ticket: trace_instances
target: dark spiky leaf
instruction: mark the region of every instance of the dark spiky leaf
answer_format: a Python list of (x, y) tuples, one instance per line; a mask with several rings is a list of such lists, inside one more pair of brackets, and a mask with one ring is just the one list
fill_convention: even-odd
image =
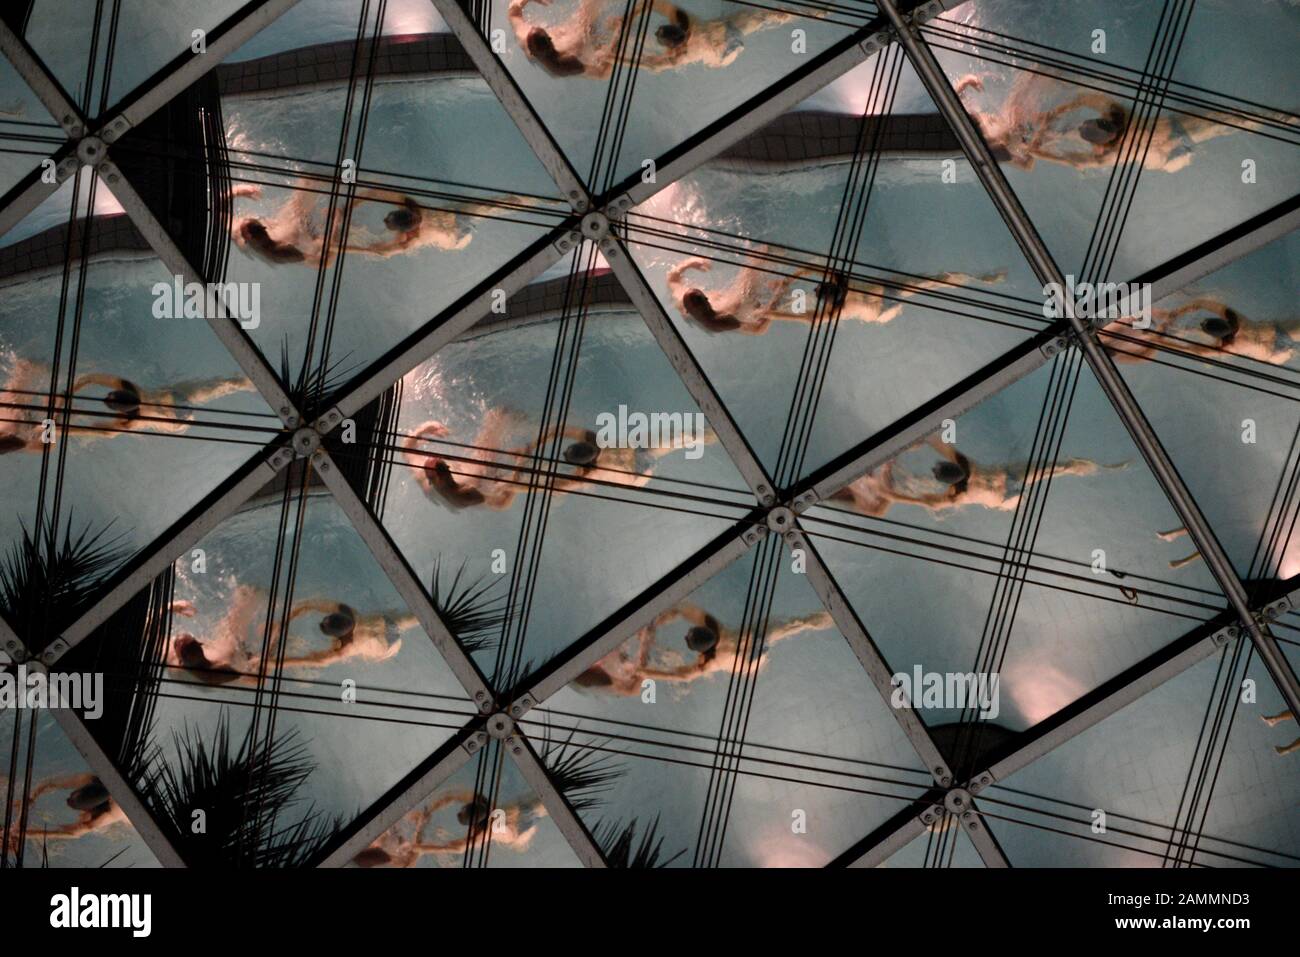
[[(232, 749), (228, 714), (223, 711), (210, 744), (188, 729), (174, 737), (177, 761), (165, 761), (159, 753), (136, 785), (144, 798), (171, 824), (189, 866), (293, 867), (308, 864), (341, 827), (341, 820), (328, 818), (311, 808), (295, 824), (283, 825), (280, 817), (299, 803), (298, 791), (315, 768), (295, 731), (274, 738), (265, 749), (258, 749), (249, 733)], [(204, 811), (205, 832), (194, 834), (192, 824), (196, 810)]]
[(130, 550), (122, 544), (122, 535), (108, 537), (112, 522), (94, 532), (90, 523), (74, 533), (73, 517), (70, 513), (61, 532), (52, 520), (41, 522), (35, 534), (22, 525), (20, 540), (11, 545), (0, 566), (0, 604), (11, 623), (43, 648), (43, 636), (59, 630), (79, 617), (110, 576), (129, 556)]
[(607, 864), (612, 868), (639, 869), (662, 868), (670, 865), (685, 853), (685, 848), (665, 859), (661, 859), (663, 838), (659, 833), (660, 821), (657, 815), (638, 841), (636, 837), (639, 821), (635, 818), (625, 824), (614, 821), (598, 823), (593, 835), (605, 858)]
[(463, 561), (447, 584), (443, 585), (442, 560), (440, 556), (435, 559), (430, 592), (433, 603), (448, 627), (459, 640), (466, 651), (475, 652), (493, 647), (502, 628), (511, 617), (511, 608), (508, 594), (491, 594), (505, 583), (503, 578), (485, 573), (473, 579), (466, 578), (467, 561)]
[(575, 729), (562, 740), (552, 736), (548, 726), (541, 758), (553, 783), (575, 811), (591, 810), (601, 805), (602, 796), (627, 770), (625, 766), (613, 760), (611, 756), (596, 750), (596, 746), (574, 744)]

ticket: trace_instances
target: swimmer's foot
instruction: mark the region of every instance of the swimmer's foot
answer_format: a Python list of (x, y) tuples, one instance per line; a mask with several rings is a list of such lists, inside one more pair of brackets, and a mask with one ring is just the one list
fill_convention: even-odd
[(1300, 750), (1300, 738), (1285, 746), (1275, 746), (1274, 751), (1280, 756), (1285, 756)]
[(1202, 557), (1199, 552), (1195, 552), (1183, 558), (1169, 562), (1169, 567), (1175, 570), (1180, 569), (1198, 560)]
[(1269, 727), (1273, 727), (1278, 724), (1292, 719), (1291, 711), (1284, 711), (1274, 715), (1262, 715), (1261, 720)]
[(1187, 534), (1186, 528), (1181, 527), (1171, 530), (1157, 533), (1157, 537), (1162, 541), (1171, 542)]

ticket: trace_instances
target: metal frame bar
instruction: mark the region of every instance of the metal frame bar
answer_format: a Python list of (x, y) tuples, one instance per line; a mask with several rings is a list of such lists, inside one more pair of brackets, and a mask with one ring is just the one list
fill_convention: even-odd
[[(300, 423), (298, 411), (270, 365), (235, 320), (226, 314), (223, 301), (216, 298), (217, 314), (206, 316), (206, 321), (266, 402), (291, 429)], [(113, 164), (104, 162), (96, 169), (134, 224), (166, 267), (175, 275), (180, 275), (185, 283), (206, 283), (206, 278), (189, 261), (124, 174)]]
[(720, 443), (760, 503), (766, 505), (776, 504), (776, 494), (774, 483), (722, 401), (699, 362), (664, 309), (622, 240), (616, 238), (606, 257), (615, 275), (718, 438)]
[(490, 686), (473, 661), (456, 640), (405, 558), (382, 526), (336, 466), (326, 450), (318, 448), (312, 457), (312, 465), (400, 595), (419, 622), (457, 679), (480, 711), (489, 711), (494, 702)]
[(796, 521), (796, 527), (786, 534), (785, 541), (791, 549), (802, 549), (807, 557), (806, 577), (858, 659), (881, 698), (931, 775), (941, 787), (953, 783), (952, 771), (925, 724), (910, 705), (902, 708), (894, 707), (891, 700), (894, 685), (892, 681), (893, 672), (884, 656), (857, 615), (848, 599), (803, 530)]
[(0, 54), (4, 55), (47, 110), (51, 118), (63, 128), (65, 135), (71, 138), (78, 138), (87, 127), (86, 119), (56, 78), (44, 65), (24, 39), (17, 35), (4, 20), (0, 20)]
[(218, 491), (215, 499), (210, 496), (193, 507), (188, 514), (195, 516), (187, 521), (182, 518), (178, 528), (151, 542), (152, 550), (148, 557), (95, 602), (77, 621), (63, 631), (59, 650), (52, 655), (47, 651), (46, 664), (53, 664), (69, 650), (79, 644), (166, 568), (236, 511), (292, 461), (292, 453), (287, 449), (281, 449), (257, 463), (245, 476), (228, 489)]
[(409, 812), (420, 804), (467, 763), (487, 743), (487, 734), (481, 731), (470, 731), (471, 725), (458, 732), (429, 759), (419, 765), (385, 795), (373, 802), (360, 818), (350, 823), (345, 839), (329, 851), (317, 866), (323, 868), (338, 868), (346, 865)]
[(209, 32), (204, 53), (182, 54), (182, 59), (160, 82), (140, 92), (133, 100), (129, 94), (127, 99), (109, 111), (116, 118), (101, 125), (105, 129), (113, 129), (115, 138), (125, 132), (122, 120), (134, 127), (142, 122), (249, 40), (295, 5), (299, 0), (265, 0), (255, 9), (246, 13), (239, 12)]
[(590, 208), (591, 198), (584, 184), (509, 72), (492, 51), (465, 11), (456, 0), (430, 0), (457, 39), (535, 154), (574, 209), (583, 212)]
[[(1096, 379), (1129, 432), (1155, 478), (1186, 527), (1190, 537), (1244, 625), (1270, 673), (1293, 713), (1300, 714), (1300, 684), (1272, 635), (1262, 628), (1251, 610), (1246, 590), (1227, 556), (1108, 353), (1098, 341), (1093, 329), (1076, 315), (1074, 302), (1064, 299), (1065, 318)], [(879, 0), (879, 6), (887, 13), (913, 65), (939, 109), (949, 123), (990, 196), (1043, 284), (1055, 283), (1059, 289), (1067, 288), (1063, 275), (950, 84), (929, 47), (920, 37), (916, 27), (901, 17), (894, 0)]]
[[(86, 763), (108, 790), (134, 828), (155, 856), (164, 867), (184, 867), (184, 861), (144, 803), (127, 783), (111, 758), (90, 733), (83, 720), (77, 713), (65, 708), (52, 708), (54, 718)], [(48, 669), (32, 656), (25, 643), (14, 631), (7, 621), (0, 619), (0, 644), (10, 648), (16, 645), (23, 650), (26, 666), (48, 674)]]
[[(670, 156), (648, 191), (635, 184), (625, 194), (637, 203), (672, 183), (870, 56), (875, 47), (899, 38), (1040, 278), (1060, 275), (924, 44), (892, 0), (880, 0), (891, 29), (877, 18), (846, 48), (768, 88), (764, 102), (743, 105)], [(545, 700), (671, 605), (681, 600), (740, 556), (766, 530), (741, 523), (643, 593), (543, 675), (524, 697), (522, 711)], [(488, 694), (480, 709), (490, 709), (491, 693), (473, 663), (447, 631), (418, 580), (385, 531), (322, 451), (314, 456), (323, 479), (468, 692)], [(915, 420), (867, 442), (843, 464), (806, 487), (822, 498), (937, 428), (939, 423), (1036, 368), (1047, 358), (1036, 344), (1006, 364), (995, 363), (944, 396)], [(764, 472), (620, 240), (610, 264), (748, 482), (756, 489)], [(588, 208), (590, 196), (518, 87), (454, 0), (431, 0), (547, 169), (579, 211)], [(1215, 650), (1211, 635), (1147, 668), (1140, 663), (1134, 676), (990, 768), (989, 778), (1029, 762)], [(137, 124), (290, 7), (296, 0), (270, 0), (217, 35), (205, 55), (187, 57), (158, 83), (121, 107), (117, 119), (104, 126), (114, 140), (124, 129), (120, 121)], [(468, 760), (478, 718), (457, 733), (452, 749), (421, 764), (391, 798), (376, 800), (358, 820), (365, 821), (323, 861), (325, 867), (344, 863)], [(1275, 215), (1272, 210), (1192, 251), (1152, 284), (1162, 296), (1293, 229), (1300, 220), (1294, 206)], [(484, 315), (489, 292), (479, 294), (373, 372), (335, 407), (345, 415), (357, 410)], [(183, 863), (77, 716), (60, 717), (73, 723), (70, 738), (110, 787), (134, 825), (166, 865)], [(604, 864), (588, 832), (555, 787), (522, 731), (515, 729), (524, 751), (513, 756), (585, 864)], [(138, 585), (166, 565), (164, 553), (187, 547), (221, 519), (199, 515), (64, 633), (80, 641)], [(819, 556), (814, 562), (814, 586), (875, 683), (883, 660)], [(220, 339), (290, 426), (299, 422), (272, 370), (240, 330), (224, 318), (213, 323)], [(162, 260), (189, 281), (203, 281), (121, 173), (109, 186)], [(0, 22), (0, 47), (26, 80), (60, 119), (68, 115), (68, 98), (23, 42)], [(868, 837), (854, 867), (882, 859), (925, 829), (919, 815), (906, 811)], [(494, 287), (515, 291), (565, 254), (550, 243), (501, 275)], [(1232, 574), (1224, 591), (1273, 671), (1266, 648), (1278, 649), (1245, 606), (1241, 582)], [(0, 234), (23, 217), (52, 191), (37, 179), (0, 210)], [(1181, 485), (1130, 396), (1126, 405), (1121, 381), (1112, 400), (1137, 442), (1141, 426), (1179, 491)], [(1107, 368), (1107, 358), (1069, 306), (1066, 318), (1092, 363)], [(1006, 864), (993, 836), (984, 827), (975, 845), (987, 863)], [(955, 4), (944, 0), (907, 13), (914, 23)], [(241, 502), (231, 488), (210, 507), (236, 509)], [(68, 134), (85, 133), (84, 118), (77, 116)], [(909, 733), (918, 752), (934, 745)], [(1278, 682), (1294, 709), (1294, 687)], [(100, 164), (106, 180), (117, 168)], [(240, 492), (253, 483), (251, 478), (236, 484)]]
[(515, 734), (502, 743), (523, 776), (541, 800), (549, 815), (572, 848), (583, 866), (589, 868), (603, 868), (607, 867), (602, 851), (589, 831), (550, 778), (540, 757), (536, 752), (526, 734), (516, 726)]
[(979, 809), (977, 802), (972, 802), (970, 810), (959, 816), (960, 825), (967, 835), (987, 868), (1007, 868), (1011, 866), (996, 838)]

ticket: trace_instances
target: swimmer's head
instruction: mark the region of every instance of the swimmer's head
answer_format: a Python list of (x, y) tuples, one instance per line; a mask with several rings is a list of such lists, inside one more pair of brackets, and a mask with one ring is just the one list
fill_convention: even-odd
[(183, 667), (194, 669), (202, 669), (210, 666), (202, 644), (192, 635), (188, 633), (183, 633), (175, 639), (175, 648), (178, 659)]
[(990, 153), (995, 161), (1001, 163), (1011, 162), (1013, 158), (1008, 146), (1000, 144), (990, 146)]
[(696, 319), (704, 319), (711, 318), (714, 314), (714, 309), (707, 295), (701, 290), (697, 288), (692, 288), (683, 295), (683, 307), (687, 314)]
[(402, 233), (408, 232), (418, 227), (422, 218), (418, 208), (411, 203), (390, 211), (384, 218), (384, 225), (391, 231)]
[(815, 291), (819, 299), (827, 302), (834, 307), (842, 307), (847, 298), (848, 284), (843, 275), (838, 273), (832, 273), (828, 279), (818, 284)]
[(481, 827), (486, 821), (489, 815), (490, 807), (488, 800), (482, 794), (475, 794), (471, 802), (464, 804), (457, 813), (457, 819), (460, 824), (475, 828)]
[(582, 467), (588, 467), (594, 465), (600, 456), (600, 451), (595, 433), (588, 430), (583, 440), (575, 441), (563, 450), (562, 457), (570, 464)]
[(1087, 120), (1080, 124), (1079, 133), (1082, 139), (1091, 144), (1101, 146), (1109, 146), (1115, 144), (1120, 138), (1124, 129), (1124, 115), (1121, 109), (1116, 108), (1109, 111), (1105, 116)]
[(267, 227), (259, 220), (252, 217), (243, 221), (239, 227), (240, 236), (246, 241), (255, 244), (264, 244), (271, 241)]
[(0, 435), (0, 454), (23, 450), (27, 445), (26, 441), (16, 434), (10, 433)]
[(1211, 315), (1201, 321), (1200, 329), (1223, 345), (1230, 343), (1240, 329), (1240, 316), (1234, 310), (1226, 309), (1224, 315)]
[(586, 68), (580, 59), (570, 54), (561, 54), (556, 48), (550, 35), (544, 28), (534, 27), (527, 36), (526, 45), (529, 54), (535, 59), (550, 73), (557, 76), (566, 76), (584, 73)]
[(967, 471), (959, 463), (944, 459), (933, 466), (932, 473), (937, 480), (946, 485), (956, 485), (969, 478)]
[(352, 860), (355, 865), (362, 868), (368, 868), (384, 866), (392, 862), (392, 857), (387, 851), (379, 847), (369, 847), (357, 854)]
[(320, 631), (330, 637), (341, 639), (350, 637), (356, 626), (356, 611), (346, 604), (340, 604), (338, 610), (323, 617), (319, 624)]
[(660, 44), (667, 48), (675, 48), (681, 46), (687, 39), (687, 31), (676, 23), (667, 23), (660, 26), (656, 31), (656, 37)]
[(101, 812), (107, 809), (111, 802), (111, 795), (98, 777), (92, 777), (88, 783), (72, 791), (66, 801), (67, 806), (77, 811), (97, 811)]
[(133, 383), (123, 381), (123, 388), (111, 390), (103, 399), (104, 403), (113, 411), (124, 418), (133, 418), (139, 415), (141, 407), (141, 398), (139, 390)]
[(712, 651), (717, 647), (719, 640), (718, 632), (711, 627), (697, 625), (692, 627), (686, 634), (685, 639), (688, 648), (697, 653), (706, 654)]

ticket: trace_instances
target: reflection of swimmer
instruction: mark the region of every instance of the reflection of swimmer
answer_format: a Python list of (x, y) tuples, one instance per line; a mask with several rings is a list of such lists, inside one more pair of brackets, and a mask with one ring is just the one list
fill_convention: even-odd
[[(209, 685), (222, 685), (255, 679), (245, 677), (256, 670), (257, 659), (250, 650), (249, 630), (262, 606), (261, 597), (256, 589), (246, 585), (239, 585), (233, 590), (225, 616), (211, 629), (211, 637), (202, 641), (185, 630), (172, 638), (167, 661), (167, 665), (185, 670), (191, 677)], [(180, 600), (173, 603), (171, 612), (191, 618), (197, 614), (192, 602)]]
[[(697, 606), (687, 603), (665, 611), (635, 636), (635, 653), (630, 654), (627, 645), (606, 656), (574, 680), (578, 686), (617, 695), (634, 696), (642, 694), (642, 682), (648, 679), (688, 683), (718, 671), (731, 672), (735, 666), (739, 647), (739, 634), (724, 626), (712, 615)], [(756, 665), (762, 667), (772, 646), (785, 639), (805, 632), (826, 630), (833, 627), (833, 621), (827, 612), (822, 611), (780, 623), (768, 622), (762, 654)], [(656, 644), (658, 628), (680, 618), (690, 626), (684, 637), (684, 643), (693, 656), (688, 661), (679, 651), (663, 649)], [(752, 655), (751, 648), (743, 654)]]
[(708, 292), (690, 284), (684, 276), (692, 270), (709, 271), (713, 264), (705, 258), (692, 258), (678, 264), (667, 272), (666, 284), (680, 312), (686, 318), (710, 333), (739, 332), (754, 335), (766, 334), (774, 318), (810, 323), (814, 318), (812, 309), (807, 315), (779, 311), (777, 306), (799, 276), (771, 276), (763, 272), (756, 257), (748, 256), (731, 283), (724, 288)]
[[(996, 160), (1025, 169), (1032, 168), (1036, 158), (1082, 169), (1111, 167), (1114, 163), (1130, 119), (1129, 110), (1123, 102), (1099, 92), (1083, 92), (1048, 108), (1045, 103), (1075, 89), (1062, 81), (1036, 74), (1018, 73), (997, 113), (972, 111)], [(1168, 112), (1157, 117), (1142, 156), (1144, 169), (1174, 173), (1190, 164), (1194, 145), (1237, 130), (1208, 118)], [(969, 74), (956, 81), (956, 93), (983, 89), (983, 79)], [(1258, 122), (1233, 120), (1238, 128), (1254, 129)]]
[(888, 462), (858, 478), (833, 494), (830, 500), (844, 502), (860, 513), (872, 517), (883, 517), (893, 504), (925, 504), (920, 500), (902, 491), (895, 486), (893, 475), (893, 462)]
[[(877, 282), (865, 282), (854, 285), (852, 280), (840, 272), (832, 271), (829, 277), (818, 283), (816, 290), (817, 297), (826, 303), (827, 316), (837, 313), (839, 320), (853, 320), (877, 324), (888, 323), (899, 316), (906, 304), (896, 301), (887, 307), (886, 294), (895, 300), (908, 298), (924, 291), (977, 283), (994, 284), (1003, 282), (1007, 274), (1006, 269), (980, 276), (975, 276), (958, 272), (946, 272), (930, 278), (909, 281), (901, 287), (889, 287)], [(772, 313), (772, 318), (795, 319), (803, 315), (787, 311)], [(803, 269), (797, 275), (818, 275), (821, 270)]]
[(374, 662), (386, 660), (396, 655), (401, 648), (401, 639), (390, 642), (387, 635), (389, 623), (400, 633), (418, 626), (418, 621), (413, 614), (361, 614), (349, 605), (331, 600), (306, 600), (295, 604), (288, 618), (293, 620), (308, 614), (319, 614), (323, 616), (318, 623), (319, 630), (332, 640), (329, 648), (294, 657), (287, 657), (283, 662), (283, 667), (324, 667), (351, 659)]
[(557, 77), (585, 75), (594, 78), (606, 78), (611, 74), (616, 58), (616, 50), (624, 21), (624, 16), (611, 12), (618, 7), (607, 0), (578, 0), (576, 9), (561, 23), (550, 26), (532, 25), (524, 18), (524, 10), (532, 1), (549, 7), (552, 0), (512, 0), (508, 8), (508, 16), (520, 48), (546, 72)]
[[(29, 793), (29, 807), (34, 807), (37, 800), (48, 793), (56, 791), (69, 791), (65, 805), (78, 813), (76, 820), (70, 823), (42, 828), (29, 828), (26, 835), (27, 840), (76, 839), (91, 833), (103, 831), (128, 819), (97, 776), (87, 772), (51, 778), (37, 784)], [(11, 838), (11, 853), (17, 853), (17, 834)]]
[(232, 225), (235, 241), (241, 248), (271, 264), (301, 263), (318, 259), (324, 251), (327, 265), (336, 255), (343, 217), (336, 214), (333, 221), (331, 241), (327, 244), (323, 233), (312, 221), (323, 197), (317, 192), (318, 186), (301, 179), (292, 185), (290, 197), (277, 213), (268, 218), (249, 216), (237, 218)]
[[(50, 396), (47, 391), (52, 383), (50, 369), (20, 358), (13, 358), (10, 371), (0, 391), (0, 421), (0, 449), (0, 454), (19, 451), (38, 452), (49, 446), (42, 440), (46, 432), (44, 421), (51, 412)], [(53, 396), (52, 410), (55, 414), (64, 407), (61, 393)]]
[(175, 434), (186, 432), (194, 422), (193, 415), (177, 411), (180, 407), (206, 404), (235, 393), (254, 390), (251, 381), (243, 377), (218, 378), (182, 383), (156, 390), (142, 389), (131, 381), (112, 375), (93, 373), (80, 376), (74, 384), (74, 393), (91, 386), (101, 386), (110, 390), (101, 400), (117, 417), (105, 428), (136, 431), (150, 430)]
[(516, 468), (492, 463), (492, 456), (517, 457), (517, 450), (507, 450), (504, 445), (507, 435), (523, 422), (519, 414), (509, 410), (493, 409), (486, 413), (483, 424), (471, 447), (463, 449), (461, 456), (449, 463), (447, 459), (420, 449), (420, 442), (427, 437), (443, 438), (451, 433), (441, 422), (431, 421), (420, 426), (403, 444), (405, 457), (416, 469), (416, 479), (427, 496), (454, 509), (479, 506), (500, 510), (509, 508), (521, 487), (507, 480), (516, 472)]
[(1297, 320), (1274, 322), (1252, 321), (1216, 299), (1200, 297), (1170, 310), (1154, 310), (1154, 323), (1161, 332), (1179, 337), (1178, 349), (1202, 356), (1213, 356), (1227, 353), (1275, 365), (1285, 365), (1295, 354), (1300, 324)]
[(744, 9), (713, 20), (700, 19), (673, 4), (656, 4), (656, 9), (665, 14), (669, 21), (658, 28), (655, 35), (661, 52), (642, 55), (637, 63), (644, 70), (659, 72), (695, 64), (716, 69), (730, 65), (743, 52), (746, 37), (763, 30), (783, 25), (795, 19), (796, 13), (784, 10), (757, 7)]
[(354, 221), (350, 228), (346, 249), (350, 252), (386, 257), (429, 246), (442, 250), (458, 250), (466, 248), (473, 241), (473, 232), (461, 229), (461, 217), (473, 217), (509, 212), (511, 205), (536, 206), (538, 201), (530, 197), (508, 194), (493, 202), (443, 199), (438, 201), (444, 208), (434, 209), (422, 206), (411, 197), (391, 190), (367, 189), (357, 193), (353, 200), (353, 207), (366, 203), (378, 203), (393, 207), (384, 215), (383, 224), (387, 234), (381, 238), (374, 237)]
[[(434, 798), (427, 806), (410, 811), (406, 817), (355, 857), (352, 862), (359, 867), (412, 867), (425, 855), (462, 855), (470, 844), (488, 840), (492, 845), (509, 847), (517, 851), (525, 851), (538, 831), (537, 821), (547, 814), (540, 802), (519, 802), (494, 810), (484, 795), (468, 790), (456, 790)], [(423, 833), (436, 811), (459, 804), (456, 821), (466, 829), (464, 836), (456, 837), (443, 828), (438, 828), (435, 841), (425, 841)]]
[[(1044, 468), (1034, 468), (1028, 463), (988, 466), (979, 465), (953, 447), (932, 436), (926, 441), (943, 457), (932, 469), (932, 478), (945, 487), (943, 491), (910, 493), (899, 490), (891, 475), (887, 504), (896, 501), (920, 506), (936, 512), (969, 505), (1005, 511), (1014, 511), (1027, 487), (1055, 476), (1087, 476), (1102, 470), (1123, 470), (1128, 464), (1102, 465), (1085, 459), (1069, 458)], [(857, 507), (860, 500), (870, 501), (870, 495), (855, 492), (856, 482), (849, 485), (848, 494), (838, 493), (833, 497), (849, 501)], [(880, 512), (865, 511), (864, 514), (879, 516)]]
[[(1168, 563), (1171, 569), (1179, 569), (1196, 561), (1201, 558), (1199, 551), (1194, 551), (1188, 555), (1179, 559), (1173, 560)], [(1171, 530), (1157, 533), (1157, 537), (1162, 541), (1171, 542), (1188, 534), (1184, 526)]]
[[(1268, 716), (1262, 716), (1262, 720), (1271, 728), (1282, 722), (1290, 720), (1295, 720), (1295, 716), (1290, 710), (1286, 710), (1276, 715)], [(1300, 750), (1300, 738), (1298, 738), (1288, 745), (1282, 746), (1275, 746), (1276, 753), (1281, 756), (1285, 756)]]
[[(572, 440), (560, 452), (562, 460), (574, 468), (574, 475), (554, 478), (553, 490), (564, 492), (578, 491), (602, 484), (612, 484), (636, 488), (643, 487), (652, 480), (655, 460), (685, 447), (682, 435), (675, 435), (669, 445), (645, 449), (626, 447), (603, 447), (598, 444), (598, 437), (595, 431), (569, 427), (564, 429), (551, 428), (545, 432), (540, 442), (531, 444), (522, 451), (528, 455), (540, 448), (544, 448), (558, 436)], [(694, 441), (707, 444), (715, 440), (711, 431), (702, 436), (695, 436)]]

